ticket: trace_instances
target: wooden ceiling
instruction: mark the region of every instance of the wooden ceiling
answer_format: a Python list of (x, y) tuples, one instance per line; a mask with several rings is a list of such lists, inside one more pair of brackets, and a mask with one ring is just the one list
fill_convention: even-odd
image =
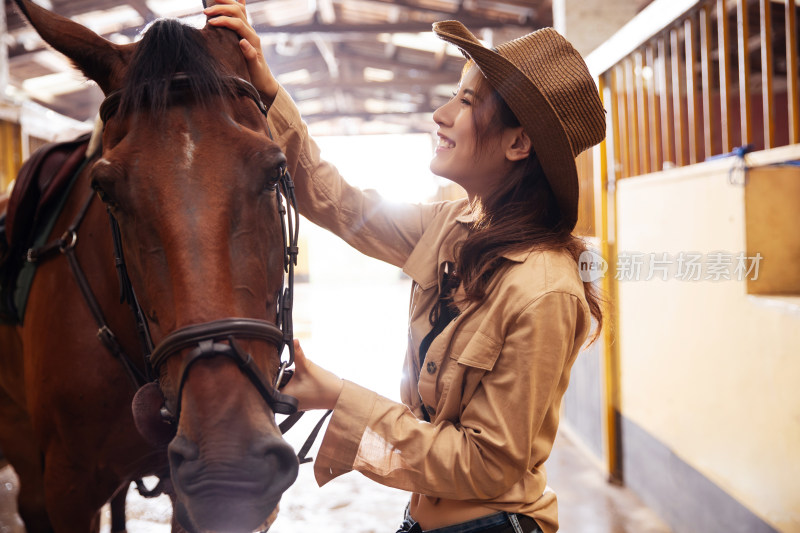
[[(431, 131), (430, 113), (450, 97), (464, 61), (456, 49), (433, 36), (430, 25), (436, 20), (459, 19), (488, 44), (498, 43), (552, 24), (552, 0), (250, 0), (247, 7), (253, 24), (261, 36), (265, 55), (274, 73), (289, 91), (315, 132), (344, 134)], [(9, 54), (10, 85), (19, 97), (29, 98), (58, 112), (81, 121), (92, 121), (103, 95), (96, 86), (82, 79), (60, 55), (48, 49), (23, 21), (10, 0), (5, 0), (8, 34), (6, 38)], [(136, 40), (147, 24), (160, 17), (178, 17), (197, 27), (204, 25), (200, 0), (128, 0), (120, 3), (107, 0), (37, 0), (40, 4), (86, 25), (116, 43)]]

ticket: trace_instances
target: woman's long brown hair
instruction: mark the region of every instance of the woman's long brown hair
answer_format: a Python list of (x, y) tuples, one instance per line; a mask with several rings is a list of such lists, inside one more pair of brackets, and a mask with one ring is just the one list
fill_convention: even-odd
[[(506, 264), (505, 254), (532, 249), (562, 251), (568, 253), (575, 261), (577, 267), (580, 255), (588, 249), (585, 242), (571, 233), (572, 228), (565, 227), (557, 202), (534, 151), (527, 159), (517, 162), (499, 189), (473, 206), (476, 217), (470, 234), (458, 249), (456, 271), (464, 287), (467, 301), (479, 302), (485, 299), (488, 285), (492, 279)], [(488, 144), (507, 128), (519, 127), (520, 123), (501, 97), (481, 75), (476, 88), (473, 118), (476, 133), (476, 153), (496, 148)], [(591, 282), (584, 282), (585, 296), (592, 316), (597, 323), (590, 344), (598, 338), (603, 324), (602, 299), (598, 287)], [(464, 73), (475, 63), (470, 61), (465, 66)]]

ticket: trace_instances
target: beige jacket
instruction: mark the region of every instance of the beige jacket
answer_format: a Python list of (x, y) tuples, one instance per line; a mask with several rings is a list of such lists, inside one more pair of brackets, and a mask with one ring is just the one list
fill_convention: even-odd
[[(480, 305), (462, 306), (460, 315), (433, 341), (421, 370), (418, 353), (421, 340), (430, 331), (429, 312), (437, 300), (445, 262), (454, 262), (456, 245), (467, 236), (469, 219), (467, 201), (412, 205), (389, 204), (373, 191), (362, 191), (347, 184), (332, 165), (319, 159), (319, 152), (290, 97), (281, 89), (270, 110), (269, 123), (276, 140), (288, 157), (288, 168), (295, 181), (299, 211), (311, 221), (332, 231), (364, 254), (400, 267), (413, 280), (409, 315), (409, 339), (401, 388), (403, 404), (398, 404), (350, 382), (345, 382), (316, 459), (315, 474), (320, 485), (354, 469), (382, 484), (414, 492), (411, 502), (429, 509), (447, 500), (477, 503), (489, 508), (533, 516), (546, 533), (557, 531), (556, 497), (546, 486), (545, 465), (557, 431), (561, 399), (567, 387), (571, 367), (589, 331), (591, 321), (576, 263), (566, 253), (531, 251), (508, 256), (512, 264), (490, 287), (487, 300)], [(422, 409), (429, 411), (431, 422), (422, 421)]]

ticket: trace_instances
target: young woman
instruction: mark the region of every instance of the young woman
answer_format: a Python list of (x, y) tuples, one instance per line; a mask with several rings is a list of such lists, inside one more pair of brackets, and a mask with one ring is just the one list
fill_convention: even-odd
[(459, 47), (468, 60), (454, 98), (433, 113), (439, 139), (430, 170), (463, 186), (469, 197), (461, 201), (399, 206), (348, 185), (333, 166), (319, 159), (319, 151), (289, 96), (276, 82), (264, 60), (258, 36), (246, 21), (244, 1), (221, 0), (206, 11), (210, 24), (236, 30), (254, 82), (270, 105), (269, 126), (283, 149), (296, 184), (299, 211), (367, 255), (402, 268), (413, 280), (407, 352), (400, 405), (336, 376), (309, 361), (297, 344), (296, 374), (283, 391), (298, 398), (302, 409), (334, 409), (314, 466), (319, 485), (354, 469), (377, 482), (413, 492), (400, 532), (553, 532), (557, 530), (556, 496), (546, 486), (545, 465), (557, 431), (561, 399), (567, 387), (571, 367), (595, 319), (598, 333), (602, 322), (599, 300), (591, 284), (581, 282), (577, 260), (585, 245), (571, 234), (577, 220), (578, 180), (574, 157), (605, 137), (605, 117), (596, 87), (580, 55), (553, 29), (544, 29), (488, 50), (458, 21), (434, 23), (433, 30), (440, 38)]

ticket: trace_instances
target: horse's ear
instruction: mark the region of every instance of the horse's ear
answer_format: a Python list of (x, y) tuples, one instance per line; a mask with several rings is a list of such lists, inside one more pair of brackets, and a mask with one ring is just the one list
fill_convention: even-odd
[(125, 67), (136, 45), (117, 45), (101, 37), (82, 25), (47, 10), (28, 0), (15, 0), (16, 5), (41, 37), (51, 46), (66, 56), (89, 78), (95, 81), (106, 94), (119, 87)]

